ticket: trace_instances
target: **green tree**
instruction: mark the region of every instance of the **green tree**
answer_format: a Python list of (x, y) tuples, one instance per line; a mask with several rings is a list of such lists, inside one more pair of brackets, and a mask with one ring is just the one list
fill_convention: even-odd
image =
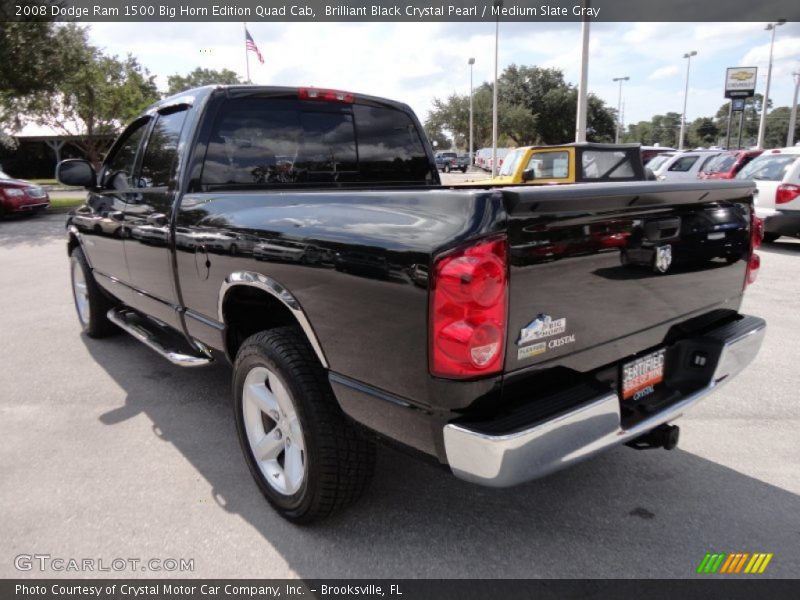
[(444, 150), (448, 150), (453, 146), (452, 139), (448, 138), (446, 134), (442, 131), (441, 127), (428, 121), (426, 121), (424, 125), (424, 129), (428, 138), (436, 151)]
[(24, 114), (39, 125), (50, 127), (63, 135), (73, 136), (72, 142), (94, 165), (99, 165), (108, 142), (120, 132), (123, 126), (159, 97), (153, 76), (130, 54), (124, 59), (104, 55), (96, 48), (85, 43), (79, 55), (70, 66), (70, 72), (53, 95), (36, 94), (28, 98), (24, 105)]
[(664, 115), (654, 115), (650, 121), (641, 121), (635, 124), (629, 125), (627, 131), (623, 137), (623, 141), (633, 143), (637, 142), (645, 145), (660, 145), (660, 146), (677, 148), (680, 125), (680, 113), (669, 112)]
[(696, 118), (687, 128), (687, 147), (705, 147), (718, 144), (720, 129), (711, 118), (705, 117)]
[(624, 142), (633, 143), (639, 143), (643, 145), (653, 145), (653, 126), (651, 121), (641, 121), (637, 123), (628, 125), (627, 129), (622, 138)]
[[(730, 147), (735, 148), (738, 141), (740, 120), (743, 119), (742, 134), (742, 145), (745, 147), (755, 144), (757, 140), (763, 96), (762, 94), (757, 94), (745, 100), (745, 110), (741, 113), (734, 113), (732, 118), (730, 140)], [(725, 102), (718, 110), (715, 115), (714, 120), (722, 135), (726, 135), (729, 110), (729, 102)], [(770, 99), (768, 107), (772, 107), (772, 102)]]
[[(765, 148), (777, 148), (784, 147), (786, 143), (791, 110), (788, 106), (775, 108), (767, 114), (765, 137)], [(794, 139), (796, 144), (800, 139), (800, 124), (796, 120)]]
[(215, 70), (202, 68), (198, 67), (188, 74), (184, 76), (177, 74), (172, 75), (168, 77), (168, 88), (166, 94), (167, 96), (175, 94), (192, 88), (215, 84), (235, 84), (244, 83), (244, 80), (235, 72), (229, 69)]
[[(505, 145), (559, 144), (574, 140), (577, 89), (565, 81), (562, 72), (556, 69), (511, 65), (504, 70), (498, 81), (498, 144)], [(467, 147), (469, 135), (469, 96), (454, 94), (444, 100), (434, 98), (433, 107), (426, 122), (432, 131), (450, 131), (458, 147)], [(484, 82), (474, 90), (473, 103), (474, 123), (473, 130), (475, 149), (491, 145), (492, 125), (492, 85)], [(597, 96), (589, 95), (587, 115), (587, 138), (592, 141), (613, 141), (615, 114)]]
[(0, 143), (9, 146), (14, 143), (9, 133), (23, 125), (22, 110), (24, 104), (35, 96), (48, 96), (58, 90), (74, 63), (79, 59), (86, 42), (86, 31), (75, 24), (58, 25), (48, 22), (14, 22), (0, 20), (0, 55), (7, 59), (0, 61), (0, 139)]

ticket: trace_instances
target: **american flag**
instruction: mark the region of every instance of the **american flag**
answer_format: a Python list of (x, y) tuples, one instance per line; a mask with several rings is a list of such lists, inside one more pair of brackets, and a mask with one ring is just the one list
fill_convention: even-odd
[(246, 39), (246, 47), (247, 51), (252, 51), (256, 54), (258, 59), (261, 64), (264, 64), (264, 60), (260, 52), (248, 30), (245, 27)]

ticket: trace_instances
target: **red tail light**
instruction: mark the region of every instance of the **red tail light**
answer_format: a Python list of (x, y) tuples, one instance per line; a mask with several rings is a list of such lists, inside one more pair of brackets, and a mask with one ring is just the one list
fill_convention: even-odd
[(298, 96), (300, 100), (311, 100), (343, 103), (352, 104), (354, 100), (352, 93), (338, 90), (310, 88), (300, 88), (298, 91)]
[(435, 260), (431, 284), (429, 361), (431, 373), (436, 376), (451, 378), (469, 378), (497, 373), (502, 370), (506, 334), (507, 276), (507, 239), (503, 237), (483, 240), (474, 245), (451, 252)]
[(760, 256), (754, 252), (750, 257), (747, 267), (746, 276), (746, 285), (752, 284), (756, 281), (760, 267)]
[(764, 221), (756, 215), (754, 209), (751, 213), (751, 249), (747, 264), (745, 282), (744, 288), (756, 281), (760, 265), (760, 256), (755, 253), (755, 249), (759, 247), (763, 241), (764, 231)]
[(800, 186), (791, 184), (782, 184), (777, 188), (775, 202), (777, 204), (784, 204), (793, 201), (800, 196)]
[(755, 249), (761, 246), (764, 236), (765, 229), (764, 228), (764, 220), (755, 215), (755, 210), (751, 215), (751, 239), (752, 249)]

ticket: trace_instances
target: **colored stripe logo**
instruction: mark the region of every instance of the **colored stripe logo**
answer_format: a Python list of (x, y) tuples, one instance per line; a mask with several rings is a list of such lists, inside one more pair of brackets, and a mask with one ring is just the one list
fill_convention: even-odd
[(699, 574), (763, 574), (773, 557), (773, 553), (706, 553), (696, 571)]

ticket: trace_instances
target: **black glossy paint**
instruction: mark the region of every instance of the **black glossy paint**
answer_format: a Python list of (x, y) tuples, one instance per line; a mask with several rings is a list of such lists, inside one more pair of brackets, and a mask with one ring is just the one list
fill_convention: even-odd
[[(510, 298), (506, 371), (557, 364), (585, 372), (660, 343), (671, 326), (696, 315), (718, 309), (738, 310), (741, 300), (747, 260), (750, 250), (751, 186), (731, 183), (725, 188), (708, 188), (700, 182), (689, 184), (663, 184), (578, 185), (549, 189), (509, 192)], [(518, 360), (520, 331), (540, 314), (567, 321), (563, 332), (537, 340), (547, 342), (543, 352)], [(658, 248), (668, 248), (671, 260), (664, 273), (655, 266)], [(564, 338), (562, 345), (557, 346), (551, 341)]]
[[(370, 427), (441, 458), (441, 426), (459, 412), (496, 412), (505, 402), (536, 400), (540, 375), (556, 371), (572, 380), (585, 378), (601, 388), (618, 360), (663, 342), (675, 325), (709, 312), (726, 318), (739, 309), (749, 246), (752, 188), (739, 182), (599, 184), (497, 189), (446, 188), (421, 184), (402, 188), (326, 185), (310, 189), (231, 190), (207, 189), (202, 185), (202, 165), (214, 117), (227, 96), (287, 94), (287, 89), (237, 88), (215, 91), (207, 87), (169, 100), (147, 112), (149, 132), (160, 115), (183, 109), (187, 112), (170, 181), (164, 186), (150, 186), (147, 177), (130, 177), (137, 187), (120, 190), (101, 185), (71, 219), (102, 285), (126, 303), (173, 326), (214, 349), (225, 352), (225, 324), (219, 310), (223, 283), (230, 274), (247, 270), (271, 278), (291, 293), (309, 320), (329, 364), (334, 387), (345, 411)], [(428, 272), (437, 253), (481, 237), (503, 231), (509, 233), (509, 322), (504, 375), (459, 383), (435, 378), (428, 373)], [(526, 359), (517, 359), (519, 331), (539, 314), (568, 319), (564, 335), (575, 335), (575, 340)], [(673, 259), (664, 274), (653, 270), (654, 255), (668, 243)], [(425, 142), (433, 175), (438, 180), (431, 150)], [(132, 171), (140, 175), (142, 149)], [(364, 400), (374, 396), (374, 407)]]

